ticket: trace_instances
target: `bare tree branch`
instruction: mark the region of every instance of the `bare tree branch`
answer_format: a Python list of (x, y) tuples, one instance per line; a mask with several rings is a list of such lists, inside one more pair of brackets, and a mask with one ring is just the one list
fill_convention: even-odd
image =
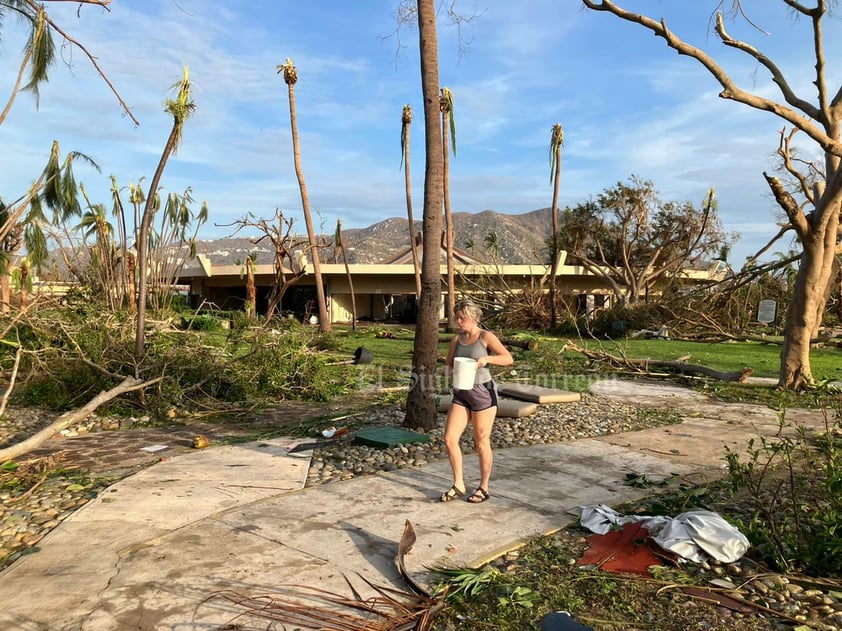
[(142, 389), (161, 381), (161, 377), (147, 381), (143, 381), (127, 376), (121, 383), (107, 391), (103, 391), (82, 407), (68, 412), (62, 415), (55, 421), (32, 436), (14, 445), (0, 450), (0, 462), (11, 460), (36, 448), (56, 433), (69, 426), (82, 420), (91, 414), (101, 405), (123, 394)]
[[(743, 90), (737, 86), (725, 70), (702, 50), (687, 43), (675, 35), (668, 29), (664, 20), (656, 21), (649, 17), (622, 9), (610, 0), (581, 0), (587, 7), (593, 10), (611, 13), (622, 19), (639, 24), (665, 40), (668, 46), (682, 54), (698, 60), (722, 86), (721, 98), (737, 101), (756, 109), (768, 111), (776, 115), (801, 129), (827, 152), (842, 157), (842, 143), (829, 135), (818, 126), (805, 119), (799, 112), (771, 100)], [(792, 105), (817, 120), (821, 120), (815, 107), (791, 94), (791, 90), (786, 82), (780, 78), (776, 82), (787, 100)], [(741, 49), (723, 30), (720, 34), (725, 44), (738, 48), (751, 55), (772, 72), (775, 81), (777, 68), (757, 51), (745, 43)], [(801, 108), (802, 102), (806, 109)]]

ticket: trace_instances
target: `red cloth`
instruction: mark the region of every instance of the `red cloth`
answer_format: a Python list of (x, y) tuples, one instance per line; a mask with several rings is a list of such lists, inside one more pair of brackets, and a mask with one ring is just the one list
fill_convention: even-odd
[(603, 569), (616, 572), (640, 574), (646, 576), (650, 575), (649, 567), (655, 565), (662, 565), (661, 560), (652, 553), (646, 542), (649, 536), (648, 530), (638, 522), (624, 524), (621, 530), (613, 530), (605, 534), (593, 534), (586, 538), (590, 547), (576, 563), (580, 565), (586, 565), (591, 564)]

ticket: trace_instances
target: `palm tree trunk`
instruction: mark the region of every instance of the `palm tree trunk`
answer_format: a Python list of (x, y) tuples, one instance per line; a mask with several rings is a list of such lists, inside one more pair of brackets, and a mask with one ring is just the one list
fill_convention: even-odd
[(447, 293), (445, 303), (445, 310), (447, 317), (447, 328), (451, 333), (457, 329), (453, 307), (455, 303), (454, 252), (454, 233), (449, 191), (449, 177), (448, 118), (450, 114), (450, 109), (440, 105), (441, 110), (443, 175), (443, 197), (445, 224), (445, 239), (447, 282)]
[(251, 318), (256, 316), (256, 292), (254, 272), (254, 262), (251, 256), (246, 257), (246, 309), (248, 317)]
[(10, 312), (10, 277), (8, 274), (0, 275), (0, 313), (7, 314)]
[(441, 137), (439, 121), (439, 82), (435, 0), (417, 0), (422, 94), (424, 103), (426, 163), (424, 189), (422, 285), (413, 351), (413, 369), (406, 407), (405, 425), (414, 428), (432, 429), (437, 425), (437, 415), (435, 403), (438, 352), (439, 315), (441, 304), (440, 239), (442, 225), (443, 169), (441, 158)]
[(20, 307), (23, 311), (28, 305), (28, 289), (27, 285), (29, 273), (29, 269), (27, 264), (25, 261), (21, 263), (20, 270)]
[(294, 92), (294, 86), (297, 80), (297, 74), (289, 58), (283, 67), (285, 81), (288, 86), (289, 106), (293, 149), (295, 170), (299, 185), (303, 211), (313, 265), (319, 315), (319, 331), (324, 334), (330, 331), (330, 322), (322, 276), (318, 245), (310, 211), (309, 199), (301, 165), (300, 146), (298, 134)]
[(133, 315), (136, 311), (136, 303), (135, 299), (136, 291), (136, 269), (137, 267), (135, 254), (128, 250), (125, 266), (126, 284), (127, 282), (128, 303), (129, 313)]
[(350, 291), (352, 310), (352, 322), (351, 320), (352, 331), (356, 331), (357, 312), (356, 307), (355, 294), (352, 277), (344, 245), (341, 234), (341, 220), (337, 220), (337, 225), (335, 239), (335, 244), (337, 245), (342, 256)]
[(558, 324), (556, 289), (557, 269), (559, 258), (558, 235), (558, 200), (561, 166), (561, 148), (563, 144), (563, 130), (561, 124), (557, 123), (552, 127), (550, 150), (551, 173), (553, 180), (553, 192), (551, 212), (552, 226), (552, 242), (551, 265), (549, 293), (551, 314), (550, 323), (551, 330), (556, 329)]
[(415, 230), (412, 205), (411, 183), (410, 170), (410, 127), (412, 119), (411, 109), (409, 105), (405, 105), (403, 109), (402, 122), (402, 145), (405, 175), (405, 190), (410, 241), (411, 245), (411, 251), (415, 275), (416, 285), (416, 298), (420, 299), (421, 289), (422, 291), (420, 264), (418, 253), (418, 245)]
[(138, 279), (137, 283), (135, 353), (135, 377), (139, 379), (141, 363), (144, 357), (146, 308), (147, 296), (147, 276), (149, 231), (155, 212), (155, 201), (159, 184), (168, 159), (177, 146), (177, 142), (180, 135), (180, 124), (177, 120), (174, 123), (150, 185), (138, 235), (137, 248), (137, 265)]
[(176, 99), (167, 99), (166, 108), (173, 118), (173, 124), (171, 130), (149, 188), (137, 238), (137, 270), (138, 274), (137, 285), (137, 311), (135, 345), (135, 366), (136, 378), (140, 377), (142, 361), (144, 357), (146, 304), (147, 298), (147, 270), (149, 233), (155, 212), (158, 187), (169, 157), (175, 152), (182, 136), (184, 122), (193, 110), (194, 105), (190, 97), (191, 84), (187, 67), (184, 67), (182, 80), (176, 85), (178, 89)]

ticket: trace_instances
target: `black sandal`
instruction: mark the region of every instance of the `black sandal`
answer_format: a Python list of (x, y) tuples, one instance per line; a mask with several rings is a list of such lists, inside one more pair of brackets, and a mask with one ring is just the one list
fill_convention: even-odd
[(439, 499), (440, 502), (448, 502), (465, 495), (466, 491), (458, 489), (454, 484), (449, 490), (441, 495)]
[(469, 503), (475, 504), (482, 503), (488, 500), (490, 497), (489, 493), (481, 487), (479, 487), (465, 500)]

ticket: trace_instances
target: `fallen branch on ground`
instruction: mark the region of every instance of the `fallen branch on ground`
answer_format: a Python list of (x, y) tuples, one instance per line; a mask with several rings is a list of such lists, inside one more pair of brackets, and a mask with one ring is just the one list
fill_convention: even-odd
[(680, 360), (668, 360), (636, 359), (616, 356), (604, 351), (596, 351), (583, 348), (568, 340), (563, 347), (582, 354), (589, 360), (595, 362), (607, 362), (613, 367), (627, 370), (637, 373), (650, 374), (649, 367), (668, 368), (682, 374), (691, 374), (702, 375), (719, 380), (733, 382), (743, 382), (753, 373), (753, 369), (745, 367), (742, 371), (734, 372), (721, 371), (706, 366), (690, 364)]
[(118, 385), (107, 391), (103, 391), (82, 407), (68, 412), (62, 415), (55, 421), (32, 436), (14, 445), (0, 450), (0, 462), (11, 460), (38, 447), (45, 441), (58, 432), (84, 419), (91, 414), (101, 405), (123, 394), (142, 389), (161, 381), (161, 377), (146, 381), (142, 381), (132, 377), (127, 377)]

